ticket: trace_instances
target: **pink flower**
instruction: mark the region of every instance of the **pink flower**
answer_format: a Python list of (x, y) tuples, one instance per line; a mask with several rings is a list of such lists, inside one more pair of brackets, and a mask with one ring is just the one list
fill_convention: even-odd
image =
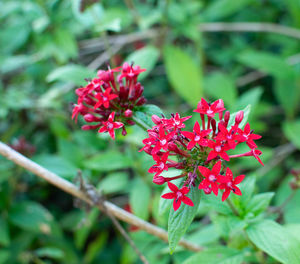
[(225, 141), (227, 145), (230, 149), (233, 149), (237, 146), (236, 141), (238, 137), (236, 134), (236, 130), (237, 130), (235, 126), (234, 126), (228, 131), (226, 127), (221, 124), (219, 126), (219, 132), (217, 136), (214, 139), (218, 141)]
[(222, 201), (225, 201), (228, 197), (231, 191), (237, 195), (242, 195), (241, 191), (240, 190), (236, 185), (242, 182), (245, 176), (246, 175), (240, 175), (236, 177), (233, 180), (233, 175), (231, 170), (229, 169), (231, 168), (227, 168), (225, 176), (220, 176), (218, 179), (221, 184), (219, 185), (219, 189), (224, 189), (224, 191), (222, 197)]
[(174, 199), (173, 203), (173, 207), (174, 211), (178, 210), (182, 202), (187, 205), (192, 206), (194, 206), (194, 204), (192, 200), (188, 197), (185, 195), (189, 192), (189, 188), (188, 188), (185, 186), (180, 189), (175, 185), (170, 182), (168, 182), (168, 186), (169, 188), (172, 192), (164, 194), (161, 197), (165, 199)]
[(100, 93), (102, 92), (96, 94), (95, 97), (98, 101), (94, 106), (94, 109), (96, 109), (102, 105), (106, 108), (109, 108), (110, 104), (110, 101), (118, 97), (119, 96), (115, 94), (111, 94), (112, 88), (107, 88), (104, 93)]
[(114, 122), (115, 112), (112, 112), (109, 116), (108, 121), (106, 121), (102, 122), (103, 127), (100, 128), (98, 132), (100, 133), (107, 132), (109, 133), (111, 138), (114, 139), (115, 139), (115, 131), (113, 130), (123, 127), (124, 124), (120, 122)]
[(241, 142), (246, 142), (248, 146), (252, 149), (257, 148), (257, 146), (254, 142), (253, 140), (256, 140), (261, 138), (261, 136), (256, 134), (253, 134), (253, 131), (250, 130), (250, 126), (249, 123), (247, 123), (244, 128), (244, 132), (243, 130), (239, 128), (237, 132), (238, 132), (239, 136), (237, 138), (238, 141)]
[(150, 173), (155, 173), (155, 177), (156, 176), (160, 175), (165, 169), (167, 172), (168, 168), (168, 167), (166, 163), (167, 162), (169, 153), (167, 152), (166, 152), (162, 154), (164, 155), (159, 156), (157, 155), (153, 155), (153, 158), (156, 163), (147, 171)]
[(177, 128), (182, 129), (180, 128), (185, 128), (185, 124), (182, 122), (184, 122), (192, 117), (193, 116), (189, 116), (180, 118), (180, 117), (179, 113), (174, 114), (176, 115), (173, 114), (172, 118), (168, 119), (162, 119), (162, 121), (166, 129), (170, 129), (172, 128), (176, 129)]
[(182, 131), (181, 134), (187, 138), (191, 140), (190, 141), (187, 146), (187, 149), (191, 149), (197, 144), (199, 144), (201, 146), (208, 146), (208, 144), (209, 140), (206, 137), (210, 134), (211, 130), (211, 129), (201, 131), (198, 121), (196, 121), (194, 125), (193, 132), (186, 131)]
[(231, 160), (230, 159), (227, 153), (225, 152), (229, 150), (221, 141), (215, 141), (217, 142), (211, 141), (208, 142), (208, 147), (213, 149), (209, 152), (207, 159), (207, 161), (209, 161), (217, 157), (219, 157), (227, 161)]
[(220, 113), (224, 111), (225, 109), (223, 100), (220, 99), (211, 104), (206, 101), (206, 100), (202, 98), (200, 102), (199, 102), (196, 110), (193, 111), (202, 114), (209, 116), (207, 117), (213, 118), (216, 113)]
[(198, 166), (198, 169), (203, 176), (204, 178), (201, 183), (200, 183), (198, 188), (201, 189), (208, 191), (207, 187), (211, 186), (211, 188), (213, 192), (217, 197), (218, 193), (218, 180), (221, 175), (220, 174), (222, 164), (221, 161), (219, 161), (213, 166), (212, 170), (210, 170), (206, 167), (202, 166)]

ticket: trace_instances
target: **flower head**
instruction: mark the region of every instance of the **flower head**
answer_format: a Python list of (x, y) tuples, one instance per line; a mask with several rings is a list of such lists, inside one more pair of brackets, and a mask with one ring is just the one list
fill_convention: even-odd
[(174, 199), (173, 203), (173, 207), (174, 211), (178, 210), (182, 202), (187, 205), (192, 206), (194, 206), (194, 204), (192, 200), (188, 197), (185, 195), (189, 193), (189, 188), (188, 188), (185, 186), (180, 189), (175, 185), (170, 182), (168, 182), (168, 186), (169, 188), (172, 192), (164, 194), (161, 197), (165, 199)]

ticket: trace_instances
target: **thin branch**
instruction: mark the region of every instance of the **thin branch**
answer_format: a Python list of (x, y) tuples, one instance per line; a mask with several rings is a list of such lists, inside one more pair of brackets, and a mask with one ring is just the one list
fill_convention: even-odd
[(300, 39), (300, 30), (297, 29), (272, 23), (267, 23), (245, 22), (227, 23), (225, 22), (215, 22), (211, 23), (204, 23), (200, 25), (200, 30), (206, 32), (263, 32), (279, 34), (298, 39)]
[[(93, 202), (88, 196), (81, 191), (73, 184), (41, 166), (17, 152), (5, 144), (0, 141), (0, 154), (15, 163), (52, 184), (53, 185), (70, 194), (75, 197), (79, 198), (87, 203), (92, 206)], [(168, 240), (168, 233), (163, 229), (147, 222), (143, 220), (107, 201), (104, 201), (103, 203), (108, 212), (117, 218), (131, 225), (133, 225), (167, 242)], [(189, 250), (196, 252), (203, 250), (203, 248), (183, 239), (179, 241), (179, 245)], [(104, 210), (103, 205), (97, 203), (97, 208), (103, 211)]]

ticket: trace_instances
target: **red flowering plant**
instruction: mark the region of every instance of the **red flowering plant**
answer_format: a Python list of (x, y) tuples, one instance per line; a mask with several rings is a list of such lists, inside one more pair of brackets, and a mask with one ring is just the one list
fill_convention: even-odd
[(127, 135), (126, 126), (130, 126), (135, 124), (132, 118), (134, 110), (146, 103), (146, 100), (142, 94), (144, 89), (142, 85), (137, 81), (138, 75), (146, 70), (139, 67), (141, 66), (133, 66), (125, 62), (122, 67), (118, 67), (113, 69), (108, 68), (108, 70), (99, 70), (96, 78), (87, 81), (87, 86), (76, 89), (76, 93), (78, 97), (77, 104), (74, 104), (72, 115), (76, 122), (79, 115), (83, 116), (84, 121), (89, 124), (81, 126), (83, 130), (98, 129), (98, 133), (108, 132), (111, 138), (115, 140), (115, 130), (121, 128), (123, 136)]
[[(231, 159), (248, 156), (253, 156), (263, 165), (259, 156), (262, 154), (258, 149), (254, 141), (261, 138), (261, 136), (253, 133), (248, 122), (244, 128), (240, 127), (244, 118), (244, 111), (239, 111), (230, 120), (230, 112), (225, 109), (223, 101), (220, 99), (212, 103), (208, 102), (202, 98), (194, 112), (200, 113), (201, 125), (196, 121), (191, 132), (185, 130), (185, 122), (192, 116), (182, 117), (177, 113), (172, 115), (169, 119), (155, 115), (151, 117), (155, 125), (148, 131), (148, 138), (143, 140), (144, 146), (141, 150), (152, 156), (156, 163), (149, 169), (148, 173), (154, 173), (153, 182), (160, 185), (167, 182), (169, 187), (172, 192), (161, 195), (165, 199), (173, 199), (173, 210), (178, 210), (182, 202), (190, 206), (194, 206), (194, 201), (190, 200), (187, 195), (192, 188), (197, 188), (208, 195), (212, 193), (217, 196), (222, 191), (222, 201), (225, 201), (231, 193), (238, 195), (243, 195), (237, 185), (242, 182), (245, 176), (243, 175), (234, 176), (231, 170), (228, 166)], [(228, 152), (236, 149), (236, 145), (247, 143), (250, 150), (244, 153), (229, 155)], [(170, 177), (163, 176), (162, 173), (170, 168), (174, 168), (180, 170), (178, 176)], [(170, 182), (178, 178), (183, 178), (183, 184), (180, 189)]]

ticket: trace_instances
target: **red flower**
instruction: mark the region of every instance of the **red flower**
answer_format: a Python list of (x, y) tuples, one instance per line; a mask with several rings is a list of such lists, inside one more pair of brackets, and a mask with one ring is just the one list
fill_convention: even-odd
[(177, 114), (176, 112), (175, 117), (173, 113), (172, 116), (173, 114), (172, 118), (168, 119), (162, 119), (162, 121), (166, 129), (170, 129), (175, 128), (173, 129), (180, 128), (185, 128), (185, 124), (182, 122), (184, 122), (192, 117), (193, 116), (189, 116), (180, 118), (180, 116), (178, 112)]
[(152, 155), (157, 153), (158, 152), (162, 149), (166, 151), (167, 151), (168, 147), (168, 143), (173, 136), (174, 134), (173, 132), (168, 134), (165, 134), (165, 131), (163, 127), (161, 125), (159, 128), (158, 137), (156, 138), (155, 145), (152, 151)]
[(219, 179), (218, 179), (221, 184), (219, 185), (219, 189), (223, 189), (225, 190), (223, 193), (222, 197), (222, 201), (225, 201), (228, 197), (231, 191), (237, 195), (242, 195), (241, 191), (240, 190), (236, 185), (242, 182), (245, 176), (246, 175), (240, 175), (236, 177), (233, 180), (233, 175), (231, 170), (229, 169), (231, 168), (227, 168), (226, 173), (226, 175), (224, 176), (219, 177)]
[(213, 118), (216, 113), (219, 113), (224, 111), (225, 109), (223, 100), (220, 99), (211, 104), (206, 101), (206, 100), (202, 98), (200, 102), (199, 102), (196, 110), (193, 111), (198, 113), (206, 115), (211, 118)]
[(103, 127), (100, 128), (98, 132), (100, 133), (107, 132), (109, 133), (112, 139), (115, 139), (115, 131), (113, 130), (123, 127), (124, 124), (120, 122), (114, 122), (115, 112), (113, 112), (109, 115), (108, 120), (109, 121), (102, 122)]
[(192, 149), (196, 144), (197, 143), (201, 146), (208, 146), (208, 144), (209, 140), (204, 137), (208, 136), (211, 131), (211, 129), (201, 131), (198, 121), (196, 121), (193, 128), (193, 132), (186, 131), (182, 131), (181, 134), (185, 136), (186, 138), (190, 139), (190, 141), (187, 146), (187, 149)]
[(209, 141), (208, 143), (208, 147), (213, 149), (209, 152), (208, 158), (207, 156), (207, 161), (209, 161), (219, 156), (221, 158), (227, 161), (231, 160), (226, 152), (227, 150), (228, 152), (228, 148), (227, 146), (223, 144), (219, 141), (213, 142), (215, 141)]
[(100, 93), (102, 92), (96, 94), (95, 97), (98, 101), (94, 106), (94, 110), (95, 109), (101, 106), (102, 104), (105, 108), (109, 108), (110, 104), (110, 100), (112, 100), (118, 97), (119, 96), (115, 94), (111, 94), (112, 88), (107, 88), (104, 93)]
[(167, 172), (168, 168), (168, 167), (166, 163), (168, 159), (169, 154), (170, 153), (166, 152), (164, 154), (160, 156), (156, 155), (153, 155), (153, 158), (155, 162), (156, 160), (156, 164), (155, 164), (147, 171), (150, 173), (156, 173), (155, 176), (156, 176), (160, 175), (165, 169)]
[(257, 148), (257, 146), (254, 142), (253, 140), (256, 140), (261, 138), (261, 136), (256, 134), (253, 134), (253, 131), (250, 130), (250, 126), (249, 123), (247, 123), (244, 128), (244, 132), (243, 130), (239, 128), (237, 132), (238, 132), (239, 136), (238, 135), (237, 140), (240, 142), (245, 142), (246, 140), (247, 145), (252, 149)]
[(169, 189), (173, 192), (164, 194), (161, 197), (165, 199), (174, 199), (173, 203), (173, 207), (174, 211), (178, 210), (181, 204), (181, 202), (185, 203), (185, 204), (190, 206), (194, 206), (194, 204), (192, 200), (188, 197), (185, 195), (189, 192), (189, 188), (188, 188), (185, 186), (180, 189), (175, 185), (169, 182), (168, 181), (168, 185)]
[(212, 170), (210, 170), (207, 168), (203, 166), (198, 166), (198, 169), (205, 179), (200, 183), (198, 188), (201, 189), (208, 190), (207, 187), (211, 186), (211, 188), (213, 192), (217, 197), (218, 193), (218, 179), (219, 179), (221, 175), (220, 174), (222, 164), (221, 161), (219, 161), (213, 166)]
[(129, 65), (126, 61), (123, 65), (121, 74), (118, 78), (119, 81), (125, 78), (129, 80), (136, 78), (139, 74), (147, 70), (145, 69), (141, 69), (140, 66), (135, 66)]
[(253, 149), (251, 150), (252, 156), (253, 156), (257, 159), (262, 166), (264, 166), (263, 162), (262, 161), (259, 156), (263, 153), (259, 150), (257, 149)]
[(236, 146), (236, 141), (238, 136), (236, 134), (236, 127), (234, 126), (228, 131), (226, 127), (221, 124), (220, 124), (218, 128), (219, 128), (219, 132), (217, 136), (214, 139), (218, 141), (226, 141), (227, 144), (230, 149), (234, 149)]

